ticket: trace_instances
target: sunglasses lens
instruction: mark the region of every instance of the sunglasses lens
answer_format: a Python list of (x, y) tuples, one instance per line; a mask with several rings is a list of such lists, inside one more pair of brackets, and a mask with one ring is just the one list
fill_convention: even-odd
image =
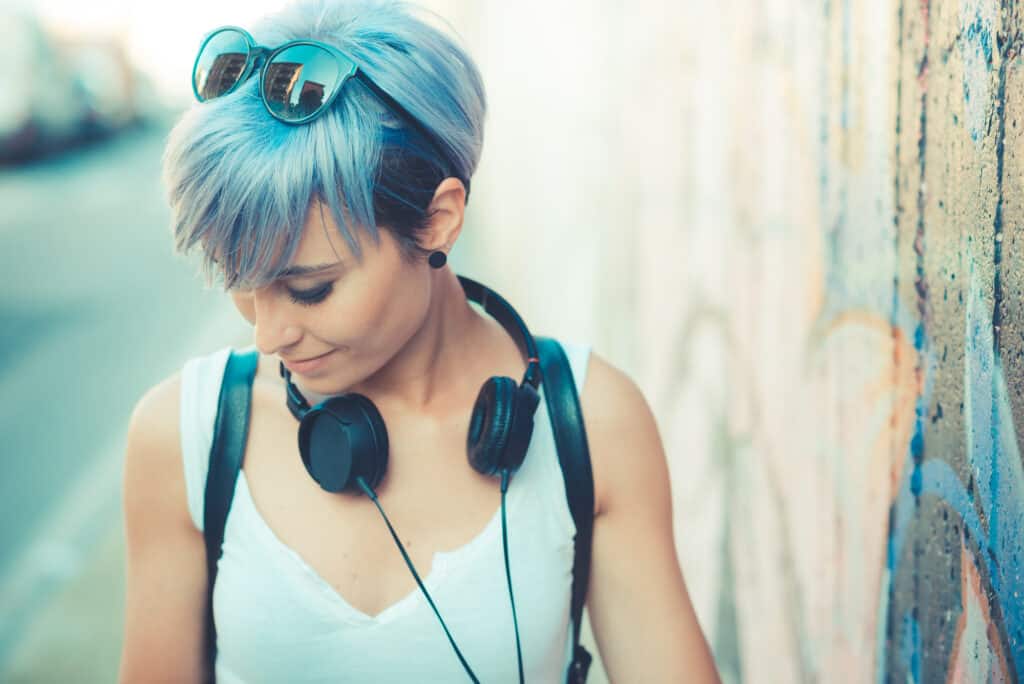
[(228, 28), (211, 36), (204, 44), (199, 53), (193, 73), (193, 84), (199, 100), (206, 100), (217, 97), (231, 90), (237, 83), (245, 69), (249, 53), (248, 43), (243, 33)]
[(340, 87), (339, 78), (342, 66), (333, 54), (316, 45), (294, 45), (281, 50), (272, 57), (266, 67), (262, 87), (267, 106), (276, 117), (291, 122), (303, 120), (317, 113), (332, 96), (336, 87)]

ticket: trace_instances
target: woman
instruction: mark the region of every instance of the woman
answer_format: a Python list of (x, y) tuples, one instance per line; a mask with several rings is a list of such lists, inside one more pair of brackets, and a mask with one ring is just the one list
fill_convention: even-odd
[[(569, 588), (575, 531), (546, 414), (540, 411), (525, 460), (508, 486), (509, 559), (519, 621), (514, 633), (496, 527), (497, 482), (467, 466), (466, 432), (481, 385), (492, 376), (522, 377), (528, 358), (503, 325), (470, 306), (460, 282), (444, 261), (461, 233), (470, 180), (480, 155), (485, 102), (479, 72), (460, 46), (405, 4), (390, 2), (313, 0), (295, 3), (246, 31), (230, 28), (209, 35), (192, 74), (198, 100), (169, 136), (164, 162), (177, 248), (201, 247), (206, 274), (222, 279), (241, 315), (252, 324), (259, 356), (244, 464), (228, 520), (215, 590), (218, 681), (465, 681), (467, 676), (372, 502), (363, 494), (326, 492), (302, 465), (279, 363), (311, 406), (348, 391), (370, 398), (388, 428), (388, 467), (375, 492), (466, 661), (482, 682), (517, 681), (519, 657), (528, 682), (562, 681), (567, 659)], [(654, 419), (642, 394), (628, 377), (584, 345), (563, 343), (574, 372), (587, 431), (595, 485), (594, 537), (587, 607), (603, 664), (611, 680), (629, 682), (718, 681), (689, 599), (675, 553), (666, 462)], [(207, 581), (203, 535), (203, 490), (221, 377), (230, 348), (187, 361), (180, 371), (152, 388), (137, 402), (128, 431), (124, 485), (127, 549), (126, 633), (121, 664), (121, 682), (199, 681), (209, 677), (202, 644)]]

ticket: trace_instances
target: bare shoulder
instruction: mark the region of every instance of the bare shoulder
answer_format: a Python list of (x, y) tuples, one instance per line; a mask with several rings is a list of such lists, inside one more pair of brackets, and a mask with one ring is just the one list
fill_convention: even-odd
[(608, 485), (612, 482), (627, 483), (631, 481), (640, 483), (649, 478), (661, 477), (665, 471), (665, 458), (654, 416), (640, 387), (628, 374), (592, 350), (580, 398), (588, 440), (595, 483), (596, 514), (606, 513), (616, 494)]
[(155, 431), (166, 437), (172, 431), (177, 439), (180, 410), (181, 374), (179, 370), (146, 390), (135, 404), (129, 424), (129, 431), (148, 433)]
[(590, 450), (599, 515), (594, 522), (591, 574), (587, 605), (595, 638), (609, 681), (683, 681), (718, 682), (714, 662), (695, 615), (682, 574), (675, 547), (670, 482), (665, 451), (653, 413), (641, 389), (631, 377), (599, 355), (592, 353), (581, 397)]
[(179, 371), (147, 390), (136, 403), (128, 425), (124, 463), (123, 492), (126, 568), (125, 631), (119, 682), (201, 680), (205, 666), (201, 650), (206, 581), (205, 548), (202, 534), (194, 525), (189, 514), (179, 427), (181, 378)]
[[(131, 487), (125, 494), (131, 494), (133, 490), (153, 493), (154, 489), (165, 487), (173, 489), (184, 485), (179, 431), (181, 379), (180, 370), (144, 391), (133, 410), (128, 425), (125, 458), (126, 487)], [(127, 479), (136, 476), (140, 479)], [(187, 516), (187, 505), (184, 511)]]
[(199, 534), (192, 522), (189, 511), (181, 446), (180, 417), (181, 373), (177, 371), (144, 392), (136, 403), (129, 420), (126, 440), (123, 485), (123, 499), (128, 543), (137, 547), (148, 542), (147, 533), (172, 528), (185, 529)]
[(609, 420), (624, 410), (630, 411), (647, 410), (647, 403), (638, 385), (629, 375), (596, 352), (591, 351), (581, 397), (582, 409), (596, 420)]

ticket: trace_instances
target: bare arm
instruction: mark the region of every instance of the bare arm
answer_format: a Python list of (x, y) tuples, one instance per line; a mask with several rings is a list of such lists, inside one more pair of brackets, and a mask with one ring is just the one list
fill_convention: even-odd
[(595, 639), (609, 679), (614, 682), (719, 682), (712, 655), (698, 623), (679, 567), (674, 539), (668, 471), (664, 451), (654, 418), (639, 388), (627, 375), (593, 353), (581, 398), (595, 478), (598, 514), (594, 521), (593, 554), (587, 604)]
[(193, 525), (188, 509), (179, 433), (179, 407), (180, 377), (176, 374), (146, 392), (136, 405), (128, 427), (123, 486), (126, 544), (126, 619), (119, 677), (121, 684), (161, 682), (200, 682), (207, 679), (203, 648), (207, 574), (203, 535)]

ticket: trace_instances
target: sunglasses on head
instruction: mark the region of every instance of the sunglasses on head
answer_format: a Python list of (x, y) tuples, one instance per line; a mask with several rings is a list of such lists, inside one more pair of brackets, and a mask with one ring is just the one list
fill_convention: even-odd
[(296, 40), (287, 42), (273, 49), (258, 45), (246, 30), (233, 26), (225, 26), (214, 30), (203, 39), (192, 70), (192, 84), (195, 97), (202, 102), (230, 93), (254, 73), (259, 72), (259, 94), (268, 112), (277, 120), (290, 124), (308, 123), (327, 111), (350, 78), (357, 78), (387, 107), (401, 116), (421, 134), (449, 164), (449, 170), (456, 168), (434, 135), (415, 117), (365, 75), (352, 58), (334, 46), (314, 40)]

